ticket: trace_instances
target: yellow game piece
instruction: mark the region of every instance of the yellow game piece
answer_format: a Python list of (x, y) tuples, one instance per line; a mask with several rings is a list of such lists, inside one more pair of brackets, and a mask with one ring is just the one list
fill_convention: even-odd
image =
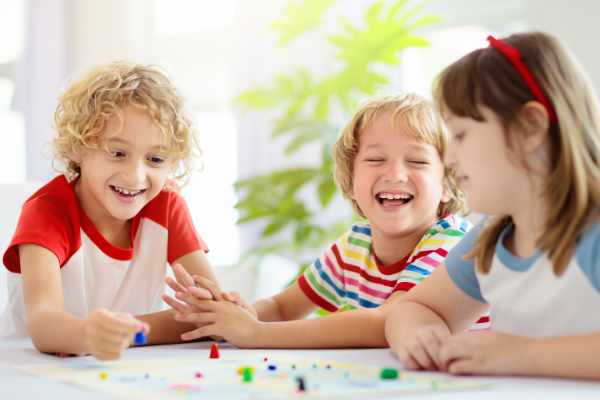
[(105, 380), (108, 378), (108, 374), (105, 372), (101, 372), (99, 375), (100, 379)]

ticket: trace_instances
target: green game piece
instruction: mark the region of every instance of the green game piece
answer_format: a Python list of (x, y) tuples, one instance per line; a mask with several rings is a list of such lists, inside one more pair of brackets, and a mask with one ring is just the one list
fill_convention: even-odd
[(380, 377), (382, 380), (386, 380), (397, 379), (398, 377), (398, 370), (395, 368), (382, 368), (380, 372)]
[(248, 368), (248, 367), (243, 369), (243, 382), (248, 383), (252, 382), (253, 378), (253, 373), (252, 368)]

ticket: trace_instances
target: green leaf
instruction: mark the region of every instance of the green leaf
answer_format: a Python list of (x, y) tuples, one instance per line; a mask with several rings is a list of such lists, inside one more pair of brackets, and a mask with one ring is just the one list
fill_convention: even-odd
[(284, 10), (282, 16), (271, 25), (271, 29), (278, 32), (278, 43), (281, 47), (300, 35), (318, 26), (321, 22), (323, 15), (327, 10), (333, 4), (334, 0), (306, 0), (302, 1), (289, 1), (286, 5)]
[(321, 181), (318, 186), (318, 191), (319, 199), (320, 203), (323, 208), (327, 207), (330, 203), (337, 191), (337, 188), (334, 182), (330, 177), (327, 177)]

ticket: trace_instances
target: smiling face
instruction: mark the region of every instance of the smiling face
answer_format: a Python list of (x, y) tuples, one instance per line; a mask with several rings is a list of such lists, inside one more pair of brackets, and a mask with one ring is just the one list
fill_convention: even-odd
[(80, 176), (76, 184), (76, 193), (85, 212), (97, 226), (127, 221), (132, 218), (151, 200), (162, 190), (171, 171), (172, 164), (167, 157), (164, 140), (159, 127), (146, 111), (130, 106), (121, 108), (123, 120), (122, 128), (118, 117), (114, 116), (108, 120), (104, 133), (104, 144), (98, 149), (85, 149), (76, 161), (80, 166)]
[(525, 182), (527, 178), (527, 174), (524, 168), (517, 163), (516, 156), (510, 157), (510, 151), (507, 146), (504, 129), (498, 118), (492, 111), (485, 107), (481, 107), (481, 113), (485, 120), (481, 121), (466, 117), (460, 117), (448, 112), (446, 120), (451, 136), (446, 159), (446, 163), (455, 170), (459, 186), (465, 192), (470, 208), (474, 211), (479, 213), (500, 215), (513, 214), (511, 208), (520, 192), (526, 188)]
[(385, 112), (375, 118), (360, 135), (359, 149), (353, 164), (353, 183), (351, 196), (369, 222), (375, 234), (381, 237), (396, 238), (408, 235), (423, 233), (438, 219), (437, 212), (440, 203), (448, 200), (444, 194), (443, 185), (444, 168), (436, 148), (413, 137), (401, 116), (393, 121), (391, 112)]

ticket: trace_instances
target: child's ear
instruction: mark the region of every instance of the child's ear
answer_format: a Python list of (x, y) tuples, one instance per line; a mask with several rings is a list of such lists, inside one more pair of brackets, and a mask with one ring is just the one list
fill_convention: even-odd
[(522, 140), (521, 145), (523, 150), (528, 153), (532, 153), (541, 148), (546, 143), (548, 136), (548, 131), (550, 126), (549, 117), (546, 108), (538, 102), (534, 101), (528, 101), (522, 108), (519, 116), (522, 129)]
[(81, 164), (82, 158), (81, 150), (73, 150), (69, 155), (69, 157), (67, 158), (71, 159), (69, 160), (79, 165)]

